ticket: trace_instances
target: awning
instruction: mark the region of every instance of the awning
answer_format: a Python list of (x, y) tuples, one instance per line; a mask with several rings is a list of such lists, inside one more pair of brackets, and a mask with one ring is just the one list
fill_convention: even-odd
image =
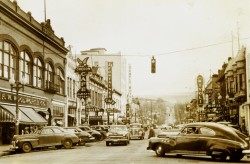
[(0, 107), (0, 122), (15, 122), (15, 118), (13, 114), (5, 110), (4, 108)]
[[(19, 111), (19, 122), (25, 124), (31, 124), (34, 122), (28, 118), (23, 112)], [(16, 120), (16, 106), (2, 105), (1, 105), (3, 109), (4, 109), (13, 115)]]
[[(42, 116), (35, 112), (35, 110), (31, 108), (23, 107), (19, 107), (19, 122), (23, 124), (47, 124), (47, 122)], [(16, 106), (2, 105), (0, 106), (15, 117), (13, 118), (16, 118)]]
[(40, 124), (47, 124), (47, 122), (40, 114), (36, 113), (36, 111), (32, 108), (23, 107), (19, 107), (20, 111), (21, 111), (35, 123)]
[(73, 114), (68, 114), (69, 117), (75, 118), (75, 115)]

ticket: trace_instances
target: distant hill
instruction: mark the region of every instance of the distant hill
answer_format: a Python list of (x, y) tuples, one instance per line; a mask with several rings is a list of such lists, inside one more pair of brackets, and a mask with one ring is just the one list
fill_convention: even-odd
[(195, 98), (195, 93), (193, 92), (184, 92), (180, 93), (176, 93), (165, 95), (144, 95), (138, 96), (138, 98), (149, 99), (160, 99), (158, 98), (165, 100), (165, 101), (169, 101), (170, 103), (174, 104), (178, 102), (179, 103), (185, 103), (189, 102), (193, 99)]

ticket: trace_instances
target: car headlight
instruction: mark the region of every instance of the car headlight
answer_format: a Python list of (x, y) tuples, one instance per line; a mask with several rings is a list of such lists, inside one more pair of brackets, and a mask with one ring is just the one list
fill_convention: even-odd
[(127, 137), (128, 134), (123, 134), (124, 137)]

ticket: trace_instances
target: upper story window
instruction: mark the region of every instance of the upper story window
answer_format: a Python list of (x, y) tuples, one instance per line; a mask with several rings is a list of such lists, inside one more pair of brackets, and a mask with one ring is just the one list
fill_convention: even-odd
[(0, 41), (0, 77), (9, 78), (7, 79), (11, 78), (11, 75), (14, 75), (15, 78), (16, 59), (17, 53), (14, 49), (13, 45), (8, 42), (4, 41)]
[(47, 63), (46, 62), (45, 69), (45, 81), (48, 82), (53, 82), (53, 70), (51, 64)]
[(20, 74), (19, 80), (21, 77), (25, 77), (27, 81), (27, 84), (30, 84), (31, 82), (31, 62), (30, 57), (27, 51), (23, 51), (20, 53), (20, 57), (19, 64), (20, 73), (19, 76)]
[[(56, 84), (59, 85), (59, 94), (64, 94), (65, 92), (65, 82), (64, 75), (63, 71), (59, 68), (57, 68), (56, 71)], [(71, 89), (70, 92), (72, 92)]]
[(33, 72), (34, 70), (33, 77), (34, 75), (33, 81), (33, 85), (36, 87), (42, 88), (43, 87), (43, 83), (42, 68), (42, 63), (40, 59), (39, 58), (35, 58), (34, 61), (34, 65)]

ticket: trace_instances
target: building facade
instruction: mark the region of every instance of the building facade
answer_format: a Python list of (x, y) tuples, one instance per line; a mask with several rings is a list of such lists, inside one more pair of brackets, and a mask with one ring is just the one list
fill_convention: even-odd
[[(94, 66), (98, 67), (99, 72), (103, 77), (104, 81), (108, 81), (108, 62), (112, 62), (113, 63), (112, 70), (112, 88), (121, 95), (116, 101), (119, 102), (119, 106), (117, 106), (118, 109), (121, 114), (125, 114), (126, 113), (127, 91), (127, 85), (126, 87), (127, 81), (127, 64), (126, 59), (122, 56), (120, 52), (118, 53), (106, 53), (106, 49), (104, 48), (94, 48), (89, 50), (83, 51), (81, 51), (81, 58), (84, 58), (89, 57), (88, 64)], [(108, 106), (104, 106), (107, 107), (108, 109)]]
[[(55, 35), (50, 23), (50, 20), (40, 23), (35, 20), (30, 12), (26, 13), (19, 7), (16, 1), (12, 2), (8, 0), (1, 0), (0, 3), (0, 105), (0, 141), (4, 144), (9, 143), (14, 133), (14, 128), (18, 129), (18, 134), (21, 134), (24, 127), (28, 127), (32, 130), (31, 126), (40, 125), (65, 125), (64, 117), (66, 105), (65, 102), (65, 69), (67, 49), (65, 47), (65, 43), (63, 38), (60, 38)], [(24, 90), (20, 89), (22, 88), (21, 82), (24, 84)], [(19, 124), (19, 129), (14, 125)], [(10, 82), (14, 82), (12, 88)], [(2, 135), (4, 131), (6, 135)]]

